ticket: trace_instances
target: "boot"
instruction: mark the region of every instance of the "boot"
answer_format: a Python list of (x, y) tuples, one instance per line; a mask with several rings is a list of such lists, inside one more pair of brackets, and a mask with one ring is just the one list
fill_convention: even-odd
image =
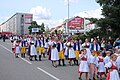
[(18, 54), (15, 54), (15, 57), (18, 58)]
[(76, 65), (76, 60), (74, 60), (74, 65)]
[(43, 57), (45, 58), (45, 53), (43, 53)]
[(21, 57), (23, 58), (23, 53), (21, 53)]
[(57, 65), (61, 66), (61, 60), (59, 58), (59, 64)]
[(37, 55), (33, 56), (35, 57), (35, 61), (37, 61)]
[(41, 55), (39, 55), (39, 61), (41, 61)]
[(62, 60), (63, 66), (65, 66), (65, 62), (63, 58)]
[(23, 55), (24, 59), (25, 57), (25, 52)]
[(76, 60), (76, 65), (80, 65), (78, 63), (78, 60)]
[(30, 55), (29, 60), (32, 61), (32, 56), (31, 57)]

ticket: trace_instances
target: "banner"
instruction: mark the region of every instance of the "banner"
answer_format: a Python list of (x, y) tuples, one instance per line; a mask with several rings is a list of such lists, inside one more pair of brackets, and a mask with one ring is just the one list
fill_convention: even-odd
[(82, 29), (84, 28), (83, 24), (84, 26), (84, 18), (82, 18), (78, 16), (74, 18), (68, 22), (69, 29), (79, 29), (77, 30)]
[(25, 17), (25, 24), (31, 24), (32, 20), (32, 15), (30, 14), (26, 14)]
[(39, 32), (39, 28), (32, 28), (32, 32)]

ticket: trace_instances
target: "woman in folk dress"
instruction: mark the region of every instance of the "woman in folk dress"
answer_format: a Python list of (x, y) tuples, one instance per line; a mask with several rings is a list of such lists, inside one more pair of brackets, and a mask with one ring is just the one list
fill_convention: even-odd
[(34, 43), (34, 41), (31, 41), (30, 44), (31, 44), (29, 48), (30, 57), (29, 58), (31, 62), (32, 60), (33, 56), (34, 57), (36, 62), (37, 60), (37, 53)]
[(53, 42), (51, 50), (51, 58), (52, 64), (56, 69), (57, 66), (56, 61), (60, 60), (59, 59), (58, 51), (56, 47), (56, 42)]
[(80, 76), (79, 75), (79, 80), (81, 80), (81, 77), (84, 72), (86, 75), (86, 80), (88, 80), (88, 79), (89, 65), (88, 67), (89, 63), (88, 65), (88, 57), (86, 53), (86, 49), (82, 49), (84, 50), (81, 50), (80, 62), (78, 71)]
[[(72, 39), (69, 40), (71, 41), (67, 43), (68, 47), (68, 58), (70, 61), (69, 60), (70, 66), (74, 65), (72, 63), (72, 61), (76, 62), (75, 61), (76, 56), (74, 52), (73, 45), (74, 45)], [(75, 63), (74, 62), (74, 64), (75, 64)]]

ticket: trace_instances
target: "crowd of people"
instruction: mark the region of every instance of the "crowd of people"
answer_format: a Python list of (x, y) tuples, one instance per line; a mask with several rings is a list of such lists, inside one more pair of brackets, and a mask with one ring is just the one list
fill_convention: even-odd
[[(76, 39), (74, 40), (70, 37), (65, 38), (52, 35), (38, 35), (34, 34), (36, 35), (12, 35), (10, 38), (12, 45), (12, 50), (15, 54), (16, 59), (17, 58), (20, 56), (24, 58), (27, 56), (29, 56), (29, 60), (32, 61), (33, 61), (33, 57), (35, 61), (42, 61), (42, 59), (48, 57), (48, 60), (51, 60), (53, 67), (57, 68), (57, 66), (63, 66), (67, 65), (66, 60), (69, 60), (69, 66), (78, 65), (79, 79), (79, 80), (83, 80), (81, 78), (82, 74), (83, 74), (87, 75), (85, 76), (86, 80), (95, 80), (99, 78), (101, 80), (104, 75), (106, 78), (106, 80), (120, 80), (120, 76), (119, 78), (120, 72), (120, 38), (117, 38), (114, 42), (110, 37), (107, 41), (105, 38), (100, 38), (102, 39), (97, 38), (85, 39), (85, 42), (81, 41), (80, 39)], [(90, 75), (90, 77), (87, 76)]]

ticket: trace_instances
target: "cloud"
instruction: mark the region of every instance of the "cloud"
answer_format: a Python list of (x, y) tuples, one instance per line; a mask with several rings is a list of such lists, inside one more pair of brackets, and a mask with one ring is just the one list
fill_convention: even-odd
[(50, 10), (45, 8), (41, 6), (38, 6), (31, 8), (30, 13), (32, 13), (34, 18), (35, 19), (37, 19), (40, 20), (38, 19), (43, 20), (47, 20), (51, 18), (51, 14)]
[(100, 7), (99, 9), (93, 10), (83, 11), (75, 14), (74, 16), (77, 16), (89, 18), (96, 18), (100, 19), (101, 18), (105, 18), (101, 15), (102, 13), (102, 11)]
[(46, 27), (47, 26), (50, 28), (56, 27), (61, 24), (62, 24), (63, 20), (64, 19), (55, 20), (57, 19), (52, 19), (52, 16), (50, 10), (45, 8), (41, 6), (37, 6), (35, 7), (34, 7), (30, 9), (30, 13), (34, 14), (33, 15), (33, 19), (35, 22), (36, 20), (38, 24), (41, 25), (41, 23), (44, 23)]
[(68, 2), (69, 1), (69, 3), (76, 3), (80, 0), (70, 0), (64, 0), (65, 5), (69, 4), (68, 3)]

